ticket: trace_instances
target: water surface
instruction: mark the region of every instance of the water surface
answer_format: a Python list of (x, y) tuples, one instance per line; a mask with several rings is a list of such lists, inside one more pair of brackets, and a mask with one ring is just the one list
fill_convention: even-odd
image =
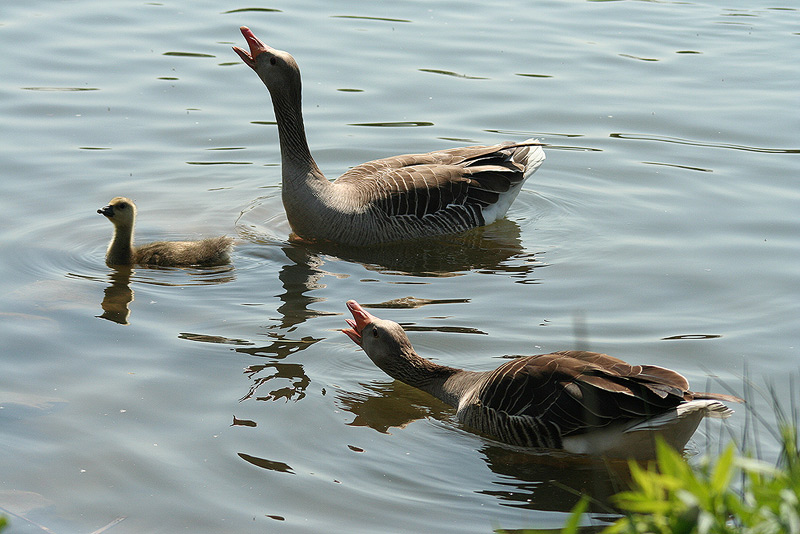
[[(496, 528), (557, 528), (575, 499), (562, 486), (604, 497), (614, 489), (605, 470), (560, 456), (521, 454), (460, 428), (449, 407), (384, 375), (341, 332), (351, 297), (407, 327), (418, 351), (442, 363), (477, 370), (497, 367), (507, 356), (581, 347), (679, 370), (699, 389), (742, 391), (742, 375), (751, 377), (754, 409), (771, 410), (758, 392), (773, 382), (782, 402), (790, 403), (788, 374), (798, 371), (800, 209), (797, 87), (800, 15), (790, 4), (553, 1), (534, 5), (432, 2), (379, 3), (299, 1), (247, 6), (228, 2), (74, 2), (9, 4), (0, 19), (1, 64), (0, 225), (0, 508), (12, 519), (8, 532), (89, 532), (110, 525), (109, 532), (490, 532)], [(367, 251), (290, 245), (281, 202), (277, 133), (266, 89), (229, 47), (244, 44), (237, 27), (247, 25), (269, 45), (293, 52), (303, 72), (306, 127), (316, 160), (330, 178), (365, 160), (403, 153), (538, 137), (549, 144), (546, 162), (526, 185), (504, 221), (456, 238)], [(232, 266), (210, 269), (109, 269), (102, 261), (111, 226), (94, 211), (118, 194), (138, 202), (140, 241), (226, 234), (238, 238)], [(689, 446), (695, 457), (714, 452), (750, 424), (741, 408), (727, 425), (704, 424)], [(775, 444), (766, 436), (760, 453), (775, 456)], [(599, 506), (586, 522), (604, 517)]]

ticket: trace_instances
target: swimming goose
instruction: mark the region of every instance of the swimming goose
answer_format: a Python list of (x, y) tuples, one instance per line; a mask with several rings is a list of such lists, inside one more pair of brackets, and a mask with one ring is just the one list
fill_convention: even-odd
[(516, 446), (561, 449), (574, 453), (615, 457), (654, 458), (654, 435), (659, 434), (675, 449), (682, 449), (705, 416), (724, 418), (733, 412), (720, 401), (743, 402), (739, 398), (728, 395), (692, 392), (686, 379), (675, 371), (652, 365), (632, 366), (619, 359), (604, 354), (582, 351), (564, 351), (541, 355), (514, 358), (492, 371), (476, 372), (440, 365), (418, 355), (400, 324), (373, 316), (353, 299), (346, 304), (354, 319), (346, 319), (351, 328), (341, 330), (364, 350), (372, 361), (391, 377), (422, 390), (457, 408), (456, 416), (463, 424), (500, 441)]
[(249, 47), (249, 52), (237, 47), (232, 48), (259, 76), (270, 92), (278, 128), (282, 167), (282, 198), (288, 220), (295, 236), (305, 240), (318, 240), (350, 245), (366, 245), (460, 232), (491, 223), (503, 217), (527, 179), (546, 159), (540, 143), (534, 139), (516, 143), (458, 148), (422, 154), (401, 155), (368, 162), (352, 168), (333, 182), (326, 179), (311, 156), (304, 129), (301, 105), (301, 76), (296, 62), (289, 53), (268, 47), (246, 27), (240, 27)]
[(234, 240), (229, 237), (217, 237), (196, 241), (155, 242), (137, 247), (133, 246), (135, 217), (137, 212), (135, 204), (130, 199), (123, 197), (115, 197), (105, 207), (96, 210), (114, 224), (114, 234), (107, 250), (106, 261), (107, 265), (145, 265), (166, 266), (219, 265), (229, 262), (229, 251)]

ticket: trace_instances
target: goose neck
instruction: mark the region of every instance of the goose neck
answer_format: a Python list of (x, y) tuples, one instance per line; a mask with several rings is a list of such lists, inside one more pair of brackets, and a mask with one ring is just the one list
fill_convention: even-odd
[(453, 388), (453, 385), (457, 385), (462, 382), (453, 379), (464, 374), (463, 370), (437, 364), (414, 353), (407, 354), (397, 362), (400, 364), (390, 369), (384, 369), (389, 375), (407, 384), (422, 390), (453, 406), (457, 406), (462, 392), (457, 388)]
[(299, 93), (295, 95), (273, 95), (272, 100), (278, 128), (284, 186), (311, 177), (323, 177), (312, 157), (308, 144), (305, 132), (301, 106), (301, 100)]

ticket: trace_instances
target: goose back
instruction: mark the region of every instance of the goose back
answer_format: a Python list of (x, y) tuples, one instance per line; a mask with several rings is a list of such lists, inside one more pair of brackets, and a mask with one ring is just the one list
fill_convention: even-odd
[(563, 438), (601, 429), (610, 425), (644, 420), (665, 412), (692, 398), (687, 380), (678, 373), (661, 367), (646, 365), (632, 365), (605, 354), (581, 351), (563, 351), (550, 354), (516, 358), (487, 373), (475, 386), (469, 395), (462, 397), (458, 410), (459, 418), (472, 427), (512, 444), (538, 447), (563, 448)]
[(403, 155), (371, 161), (353, 168), (333, 182), (330, 195), (335, 211), (327, 217), (327, 231), (334, 234), (332, 241), (364, 245), (461, 232), (491, 223), (504, 216), (526, 180), (544, 161), (544, 153), (537, 140), (529, 140), (523, 143), (456, 148), (432, 153)]

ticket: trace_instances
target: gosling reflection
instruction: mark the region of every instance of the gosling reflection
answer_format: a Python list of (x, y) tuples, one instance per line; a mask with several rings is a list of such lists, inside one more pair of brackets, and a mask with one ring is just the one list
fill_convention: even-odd
[(123, 325), (129, 325), (128, 321), (130, 314), (129, 304), (134, 300), (134, 293), (130, 285), (131, 276), (133, 269), (129, 266), (120, 266), (113, 269), (109, 274), (110, 284), (104, 291), (104, 295), (101, 305), (103, 313), (97, 317), (105, 319)]
[[(114, 265), (110, 269), (106, 279), (111, 283), (105, 288), (101, 307), (104, 312), (96, 317), (108, 320), (123, 325), (128, 325), (131, 313), (130, 306), (134, 299), (134, 292), (131, 286), (133, 279), (138, 283), (162, 286), (213, 285), (225, 283), (235, 280), (234, 269), (231, 265), (203, 268), (163, 268), (153, 267), (145, 270), (149, 272), (157, 272), (163, 275), (156, 276), (137, 274), (136, 269), (128, 265)], [(192, 277), (191, 281), (178, 283), (168, 282), (169, 276), (178, 273), (186, 273)], [(98, 281), (99, 277), (82, 275), (71, 275), (81, 278)]]

